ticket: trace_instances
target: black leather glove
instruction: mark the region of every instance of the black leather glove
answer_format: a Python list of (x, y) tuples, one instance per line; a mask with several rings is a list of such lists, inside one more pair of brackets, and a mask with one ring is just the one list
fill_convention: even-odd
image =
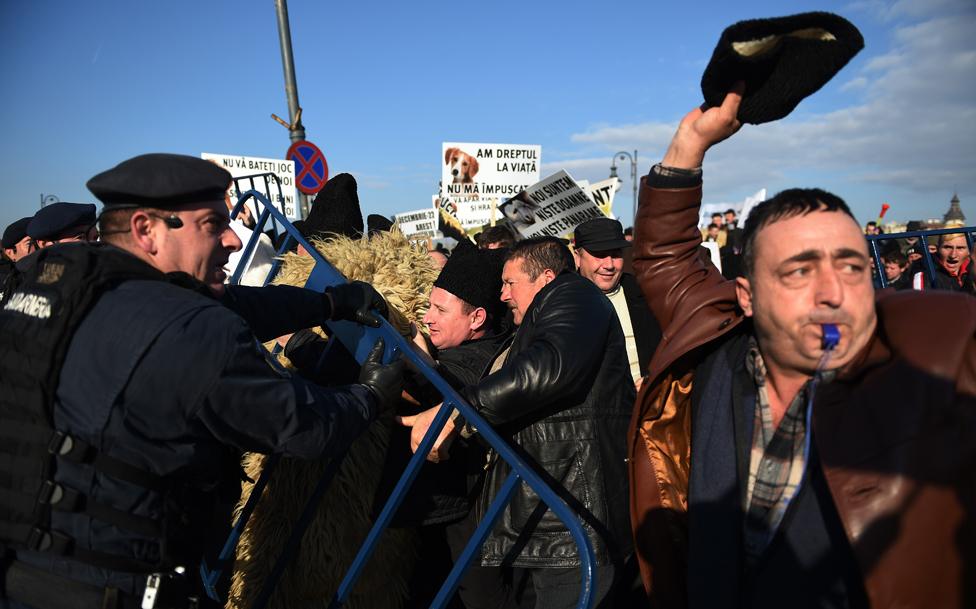
[(379, 338), (360, 369), (359, 383), (365, 386), (373, 393), (377, 400), (379, 413), (392, 410), (401, 396), (404, 380), (404, 361), (398, 356), (394, 361), (385, 365), (381, 363), (384, 349), (384, 340)]
[(369, 284), (359, 281), (328, 287), (325, 292), (331, 300), (332, 308), (330, 319), (351, 321), (372, 327), (380, 327), (380, 320), (370, 309), (374, 309), (386, 319), (388, 312), (387, 306), (382, 296)]

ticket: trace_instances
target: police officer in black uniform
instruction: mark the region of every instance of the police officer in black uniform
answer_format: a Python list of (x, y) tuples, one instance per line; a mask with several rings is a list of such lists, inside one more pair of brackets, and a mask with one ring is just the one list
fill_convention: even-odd
[(32, 254), (21, 285), (0, 312), (0, 372), (5, 387), (0, 394), (0, 542), (3, 555), (0, 606), (64, 609), (139, 607), (148, 576), (154, 573), (177, 588), (177, 595), (157, 598), (156, 607), (207, 606), (197, 582), (201, 557), (218, 549), (240, 489), (240, 451), (274, 452), (310, 459), (339, 454), (400, 395), (402, 364), (381, 365), (379, 344), (362, 368), (359, 384), (327, 389), (272, 367), (258, 342), (336, 318), (379, 324), (371, 309), (386, 310), (381, 297), (363, 282), (339, 286), (320, 294), (297, 288), (225, 288), (223, 265), (242, 244), (230, 228), (224, 197), (231, 175), (212, 163), (182, 155), (150, 154), (131, 159), (91, 179), (87, 187), (105, 204), (100, 223), (104, 243), (63, 243)]

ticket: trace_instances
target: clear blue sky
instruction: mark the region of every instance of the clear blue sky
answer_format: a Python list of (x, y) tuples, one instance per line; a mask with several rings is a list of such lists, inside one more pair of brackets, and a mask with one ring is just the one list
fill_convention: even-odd
[[(705, 202), (737, 201), (764, 187), (772, 192), (791, 186), (821, 186), (846, 198), (862, 222), (874, 217), (883, 200), (892, 204), (889, 219), (941, 217), (957, 190), (970, 225), (976, 223), (976, 8), (973, 0), (920, 0), (836, 2), (473, 2), (333, 2), (290, 0), (289, 7), (300, 100), (308, 138), (325, 150), (332, 174), (344, 171), (357, 176), (364, 212), (388, 214), (428, 205), (439, 180), (441, 141), (541, 144), (544, 176), (564, 167), (578, 179), (603, 180), (615, 150), (639, 150), (641, 173), (659, 160), (681, 115), (701, 101), (699, 79), (722, 29), (737, 20), (824, 9), (844, 15), (862, 29), (867, 47), (835, 79), (783, 121), (750, 128), (715, 149), (706, 162)], [(93, 0), (84, 2), (0, 2), (0, 72), (3, 78), (0, 120), (0, 225), (35, 212), (42, 192), (70, 201), (95, 202), (84, 186), (88, 178), (128, 157), (147, 152), (220, 153), (282, 158), (289, 144), (287, 131), (269, 118), (271, 113), (287, 116), (273, 1)], [(625, 179), (616, 208), (625, 223), (630, 220), (630, 173), (620, 172)]]

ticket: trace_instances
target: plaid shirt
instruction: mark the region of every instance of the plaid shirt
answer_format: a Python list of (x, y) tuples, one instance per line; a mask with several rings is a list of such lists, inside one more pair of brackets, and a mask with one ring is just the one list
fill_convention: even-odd
[[(806, 408), (811, 382), (805, 383), (789, 405), (778, 427), (774, 428), (766, 383), (766, 367), (755, 338), (751, 338), (746, 357), (746, 367), (756, 385), (757, 393), (752, 446), (750, 455), (748, 484), (745, 499), (745, 551), (748, 564), (754, 564), (766, 548), (780, 524), (802, 481), (806, 464), (804, 450), (806, 431)], [(833, 375), (829, 372), (823, 374), (823, 379), (828, 382)]]

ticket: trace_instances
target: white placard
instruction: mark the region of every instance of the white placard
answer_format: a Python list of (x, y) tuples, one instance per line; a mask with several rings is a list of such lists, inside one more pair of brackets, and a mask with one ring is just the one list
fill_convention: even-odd
[(614, 218), (612, 211), (612, 207), (615, 195), (619, 187), (621, 181), (617, 178), (609, 178), (602, 181), (587, 185), (586, 189), (590, 196), (605, 215), (610, 218)]
[(437, 236), (438, 222), (438, 211), (434, 208), (426, 208), (395, 214), (395, 220), (403, 233), (408, 239), (433, 238)]
[(441, 157), (442, 167), (441, 196), (455, 200), (472, 199), (488, 200), (512, 197), (540, 180), (541, 146), (504, 144), (443, 142)]
[(560, 237), (573, 232), (577, 226), (593, 218), (605, 217), (603, 213), (590, 197), (569, 175), (565, 170), (562, 170), (533, 185), (501, 205), (499, 209), (502, 213), (524, 237), (549, 236)]
[(722, 266), (720, 252), (717, 242), (703, 242), (702, 246), (706, 248), (709, 252), (711, 260), (715, 267), (722, 273)]
[(737, 228), (743, 228), (745, 220), (753, 207), (766, 199), (766, 189), (761, 189), (753, 195), (738, 203), (716, 203), (702, 204), (700, 211), (700, 215), (699, 228), (704, 229), (711, 223), (711, 216), (716, 213), (723, 215), (727, 209), (731, 209), (736, 212), (737, 222)]
[(482, 227), (491, 223), (492, 217), (492, 208), (496, 202), (492, 200), (481, 200), (459, 201), (434, 195), (432, 199), (435, 208), (440, 209), (457, 219), (465, 231)]
[[(241, 193), (253, 189), (268, 195), (272, 202), (290, 221), (300, 220), (297, 193), (295, 185), (295, 168), (293, 160), (276, 159), (209, 153), (202, 153), (201, 158), (212, 161), (226, 170), (235, 178), (266, 173), (274, 173), (281, 182), (280, 193), (277, 183), (271, 178), (268, 182), (268, 192), (266, 192), (264, 179), (245, 179), (238, 182)], [(232, 185), (228, 193), (232, 205), (236, 205), (237, 197)], [(249, 206), (256, 221), (258, 212), (252, 202)]]

